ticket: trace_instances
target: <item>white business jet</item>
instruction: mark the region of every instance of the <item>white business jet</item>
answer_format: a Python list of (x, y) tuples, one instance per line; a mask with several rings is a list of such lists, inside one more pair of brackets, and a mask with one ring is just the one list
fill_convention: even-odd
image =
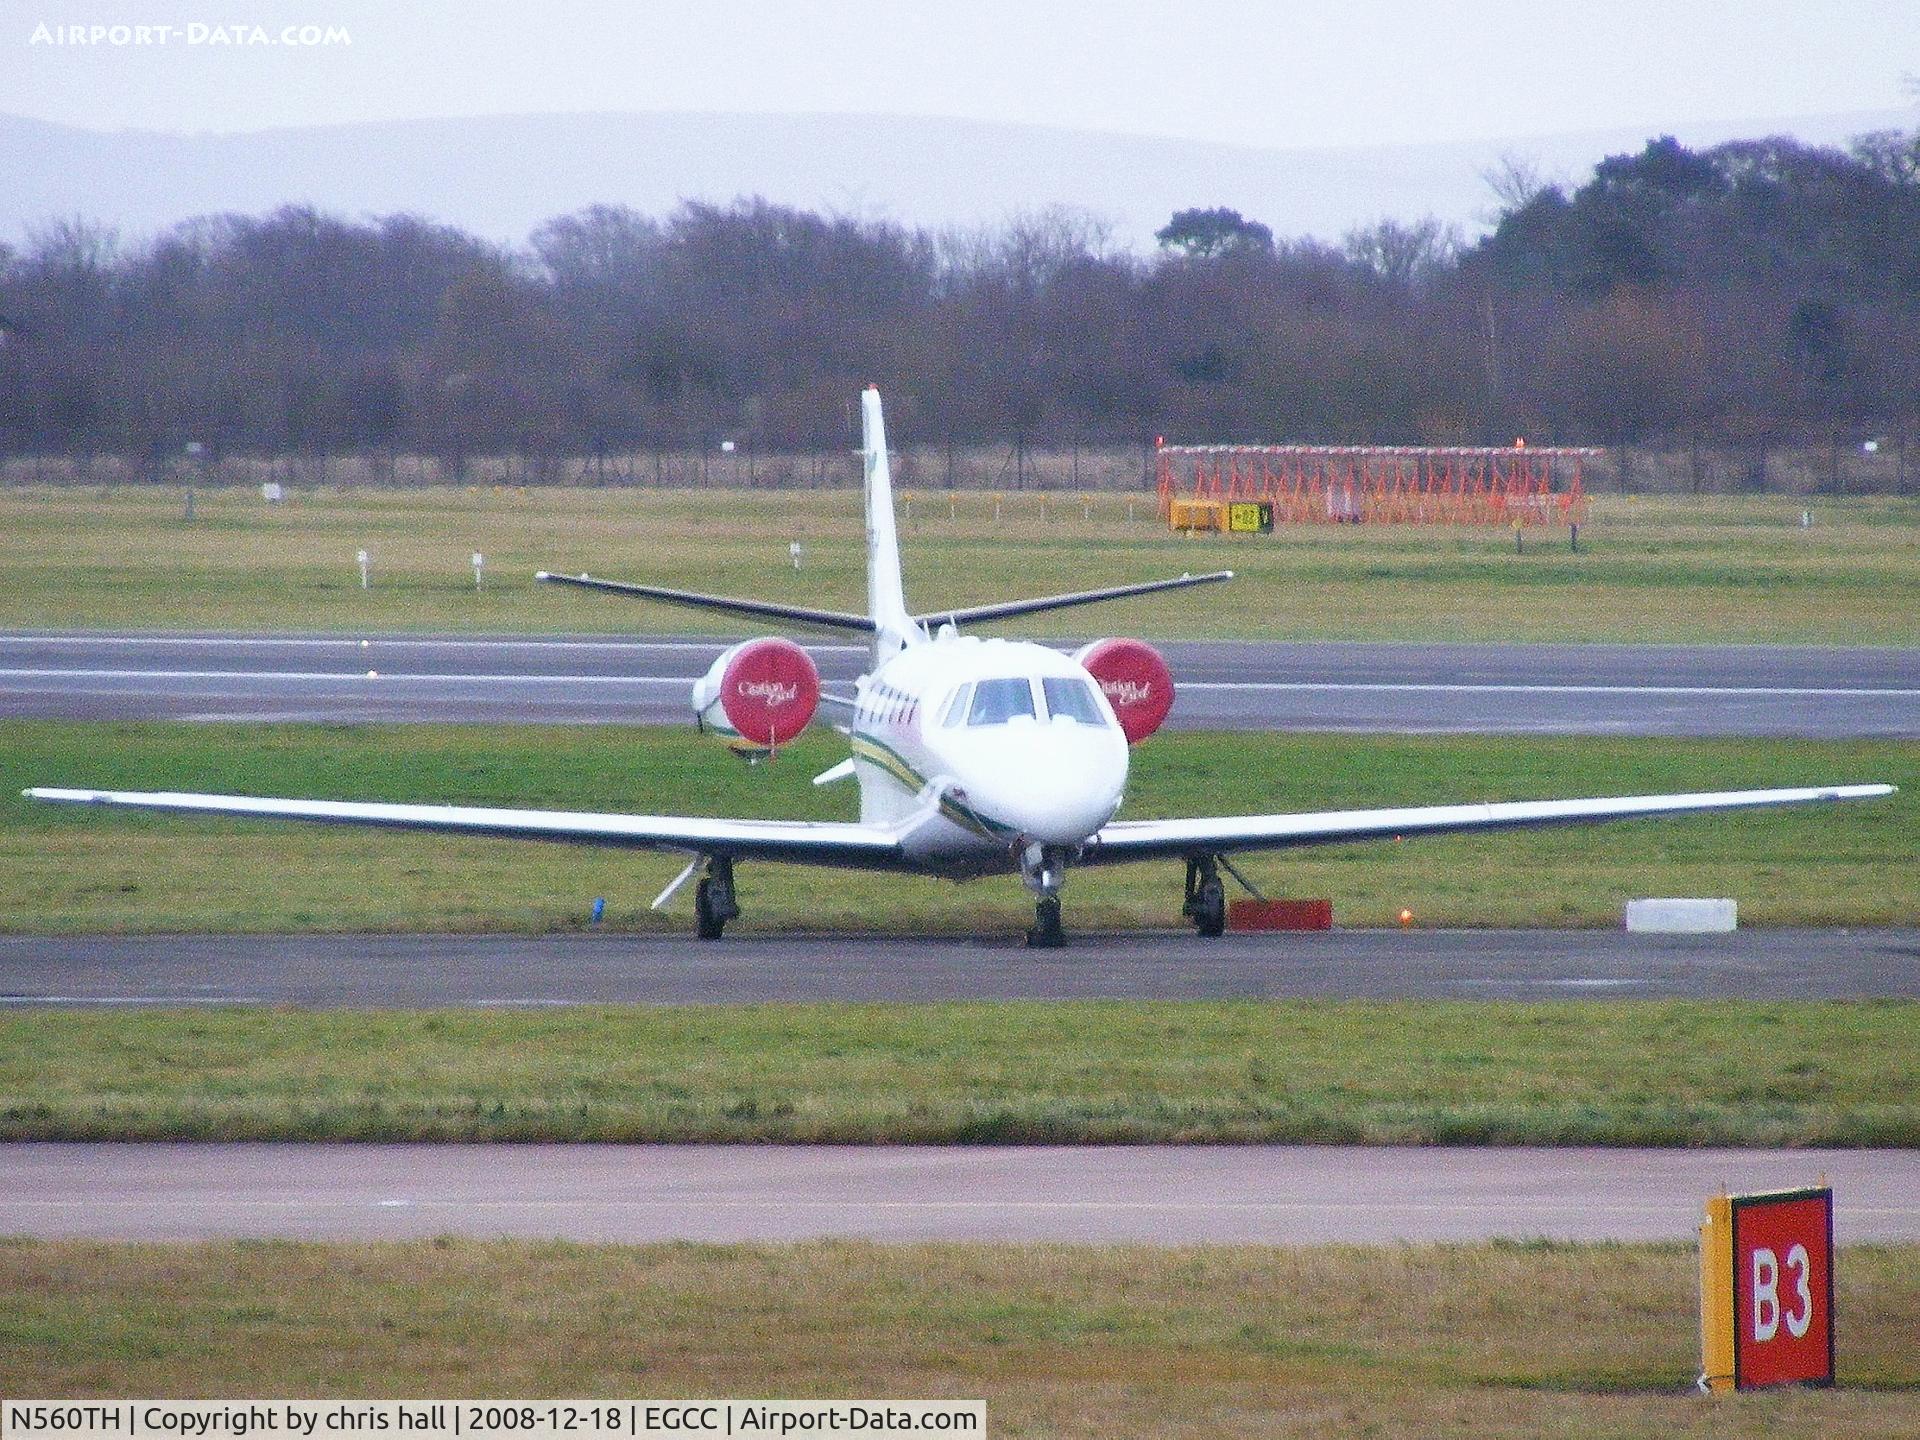
[(804, 729), (822, 700), (843, 710), (852, 754), (815, 781), (857, 780), (861, 802), (858, 822), (757, 820), (190, 794), (35, 788), (24, 794), (43, 801), (346, 824), (669, 851), (692, 857), (655, 908), (696, 875), (697, 933), (714, 940), (737, 913), (734, 864), (761, 860), (965, 878), (1017, 872), (1036, 899), (1033, 945), (1062, 943), (1060, 891), (1069, 868), (1156, 859), (1186, 862), (1185, 913), (1204, 936), (1221, 935), (1227, 915), (1221, 870), (1240, 878), (1229, 857), (1238, 852), (1385, 838), (1864, 798), (1893, 793), (1885, 784), (1158, 820), (1119, 820), (1132, 746), (1158, 729), (1173, 702), (1173, 682), (1157, 651), (1137, 640), (1101, 639), (1070, 655), (1038, 643), (962, 635), (963, 627), (1154, 591), (1230, 580), (1228, 571), (1049, 597), (913, 614), (904, 599), (880, 395), (870, 387), (862, 397), (868, 577), (868, 611), (854, 614), (542, 572), (540, 580), (743, 616), (871, 636), (874, 662), (851, 696), (822, 696), (814, 661), (792, 641), (766, 636), (727, 649), (692, 689), (695, 720), (750, 760), (769, 754)]

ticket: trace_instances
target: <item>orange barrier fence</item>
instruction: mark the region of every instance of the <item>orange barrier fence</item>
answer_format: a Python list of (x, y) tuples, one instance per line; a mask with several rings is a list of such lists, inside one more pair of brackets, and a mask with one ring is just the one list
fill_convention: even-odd
[(1583, 462), (1599, 450), (1567, 447), (1410, 447), (1194, 446), (1161, 444), (1157, 449), (1160, 518), (1170, 521), (1175, 501), (1264, 501), (1272, 504), (1275, 523), (1343, 523), (1517, 525), (1578, 525), (1584, 518)]

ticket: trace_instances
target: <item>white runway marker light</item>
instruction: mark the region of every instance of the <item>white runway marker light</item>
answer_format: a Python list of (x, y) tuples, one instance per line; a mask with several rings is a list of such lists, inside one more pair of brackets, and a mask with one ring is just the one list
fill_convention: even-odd
[(472, 552), (471, 561), (476, 589), (483, 589), (483, 582), (485, 559), (484, 554), (480, 552)]
[(363, 591), (370, 588), (370, 551), (361, 548), (357, 553), (357, 561), (359, 570), (360, 584)]

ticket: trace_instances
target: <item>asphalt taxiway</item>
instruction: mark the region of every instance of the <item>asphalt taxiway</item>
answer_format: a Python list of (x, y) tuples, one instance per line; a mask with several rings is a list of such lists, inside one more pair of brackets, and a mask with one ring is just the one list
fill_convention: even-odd
[(18, 1144), (0, 1146), (0, 1234), (191, 1240), (250, 1235), (369, 1240), (453, 1234), (631, 1242), (673, 1240), (782, 1242), (827, 1236), (892, 1241), (947, 1240), (1276, 1244), (1471, 1241), (1501, 1237), (1596, 1241), (1690, 1241), (1707, 1194), (1831, 1182), (1835, 1189), (1835, 1236), (1839, 1244), (1920, 1240), (1920, 1152), (1839, 1150), (1403, 1149), (1349, 1147), (970, 1147), (209, 1144)]
[(1231, 935), (1210, 941), (1184, 931), (1072, 934), (1061, 951), (1029, 951), (1016, 936), (938, 939), (859, 935), (792, 936), (738, 933), (714, 943), (680, 935), (446, 936), (0, 936), (0, 1007), (273, 1004), (308, 1007), (557, 1006), (592, 1003), (666, 1004), (819, 1001), (1280, 998), (1559, 999), (1745, 998), (1762, 1000), (1920, 997), (1920, 929), (1793, 929), (1701, 936), (1640, 935), (1617, 931), (1367, 931)]
[[(1348, 731), (1797, 736), (1819, 738), (1920, 738), (1920, 650), (1833, 647), (1413, 644), (1189, 641), (1162, 645), (1177, 684), (1174, 727)], [(85, 633), (0, 635), (0, 716), (326, 722), (689, 723), (689, 688), (726, 642), (684, 637)], [(866, 651), (856, 644), (811, 645), (829, 689), (849, 690)]]

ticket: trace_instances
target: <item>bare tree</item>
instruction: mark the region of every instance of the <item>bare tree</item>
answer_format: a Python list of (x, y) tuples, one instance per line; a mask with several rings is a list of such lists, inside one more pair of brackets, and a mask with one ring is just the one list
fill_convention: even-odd
[(1480, 171), (1480, 177), (1498, 201), (1502, 210), (1508, 212), (1521, 210), (1554, 186), (1546, 179), (1538, 161), (1510, 151), (1503, 153), (1491, 164)]
[(1447, 224), (1430, 215), (1409, 224), (1385, 218), (1370, 226), (1349, 231), (1343, 241), (1343, 252), (1349, 260), (1391, 283), (1410, 286), (1423, 284), (1452, 268), (1464, 242), (1458, 226)]

